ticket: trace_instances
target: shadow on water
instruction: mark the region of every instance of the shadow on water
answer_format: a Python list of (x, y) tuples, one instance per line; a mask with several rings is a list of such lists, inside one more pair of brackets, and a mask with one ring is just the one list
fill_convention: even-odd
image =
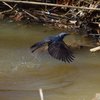
[[(3, 100), (9, 100), (13, 99), (24, 100), (40, 100), (38, 91), (39, 87), (43, 89), (45, 99), (50, 100), (56, 100), (54, 99), (63, 100), (67, 100), (65, 99), (72, 100), (81, 100), (86, 99), (84, 100), (89, 100), (94, 97), (95, 93), (100, 92), (100, 89), (98, 88), (100, 84), (99, 75), (100, 77), (100, 66), (99, 62), (100, 52), (98, 52), (94, 54), (89, 52), (89, 48), (77, 49), (73, 51), (75, 56), (75, 61), (70, 64), (66, 63), (64, 63), (53, 58), (49, 55), (47, 51), (41, 51), (37, 50), (36, 52), (32, 53), (29, 47), (36, 42), (40, 41), (49, 36), (55, 35), (60, 33), (60, 31), (59, 30), (51, 29), (45, 26), (35, 24), (30, 27), (22, 26), (18, 26), (16, 22), (14, 23), (4, 22), (0, 21), (0, 98)], [(71, 36), (67, 37), (63, 41), (75, 43), (74, 42), (86, 44), (90, 44), (92, 42), (87, 39), (88, 38), (83, 38), (79, 35), (69, 35)]]

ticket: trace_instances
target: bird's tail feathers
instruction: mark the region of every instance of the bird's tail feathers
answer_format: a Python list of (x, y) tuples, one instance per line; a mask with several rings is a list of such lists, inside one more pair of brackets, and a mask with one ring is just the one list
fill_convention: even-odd
[[(39, 42), (30, 47), (33, 48), (36, 47), (34, 50), (31, 51), (33, 52), (42, 46), (43, 44), (45, 44), (45, 42)], [(37, 46), (37, 47), (36, 46)]]
[(33, 53), (35, 50), (30, 51)]
[(36, 43), (30, 47), (31, 49), (41, 44), (40, 43), (39, 41), (38, 43)]

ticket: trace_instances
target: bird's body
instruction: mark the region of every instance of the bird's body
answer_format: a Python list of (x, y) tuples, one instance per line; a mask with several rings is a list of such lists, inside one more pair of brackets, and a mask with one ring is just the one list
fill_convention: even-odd
[(75, 59), (72, 59), (75, 57), (73, 56), (71, 51), (69, 49), (67, 45), (63, 42), (63, 38), (67, 35), (70, 35), (65, 33), (60, 33), (60, 34), (55, 36), (51, 36), (46, 38), (40, 42), (36, 43), (30, 47), (32, 48), (36, 48), (31, 52), (33, 52), (37, 49), (39, 48), (46, 43), (48, 43), (48, 51), (51, 56), (55, 58), (63, 61), (66, 62), (66, 61), (70, 63), (71, 62)]

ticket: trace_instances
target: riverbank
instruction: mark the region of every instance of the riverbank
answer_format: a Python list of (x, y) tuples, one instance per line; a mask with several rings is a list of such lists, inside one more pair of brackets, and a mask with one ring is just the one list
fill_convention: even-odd
[(5, 20), (9, 19), (19, 21), (26, 20), (26, 24), (37, 23), (41, 23), (50, 27), (56, 28), (60, 30), (62, 30), (62, 29), (70, 31), (74, 33), (78, 33), (85, 36), (92, 38), (95, 44), (96, 43), (98, 46), (100, 43), (100, 38), (99, 40), (100, 32), (100, 1), (98, 0), (90, 0), (92, 1), (86, 0), (87, 1), (81, 0), (68, 0), (62, 1), (64, 0), (54, 1), (56, 2), (46, 0), (45, 2), (43, 1), (39, 1), (33, 2), (32, 0), (30, 1), (25, 1), (13, 0), (15, 1), (9, 0), (1, 0), (0, 3), (0, 8), (1, 6), (0, 13), (1, 17), (4, 21)]

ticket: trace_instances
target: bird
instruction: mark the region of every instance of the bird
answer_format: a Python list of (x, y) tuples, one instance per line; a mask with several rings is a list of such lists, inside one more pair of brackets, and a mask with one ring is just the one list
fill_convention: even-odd
[(33, 52), (42, 46), (47, 43), (48, 45), (48, 53), (53, 57), (56, 59), (60, 60), (64, 62), (68, 62), (69, 63), (73, 61), (75, 57), (74, 58), (73, 54), (67, 45), (63, 40), (64, 37), (68, 35), (70, 35), (70, 34), (62, 32), (63, 33), (58, 34), (60, 35), (51, 36), (46, 38), (40, 42), (38, 42), (31, 46), (30, 48), (34, 50), (30, 51), (33, 53)]

